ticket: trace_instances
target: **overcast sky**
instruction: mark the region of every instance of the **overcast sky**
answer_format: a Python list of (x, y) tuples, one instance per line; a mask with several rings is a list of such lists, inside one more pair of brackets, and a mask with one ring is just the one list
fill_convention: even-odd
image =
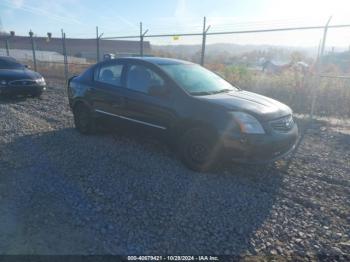
[[(95, 36), (95, 26), (99, 26), (101, 32), (106, 36), (135, 35), (139, 34), (139, 21), (143, 22), (145, 28), (149, 29), (149, 34), (168, 33), (201, 32), (203, 16), (207, 16), (207, 22), (211, 25), (210, 32), (299, 26), (318, 25), (325, 24), (329, 16), (333, 16), (331, 24), (350, 24), (350, 0), (244, 0), (149, 0), (145, 1), (135, 0), (7, 0), (0, 0), (0, 15), (4, 31), (14, 30), (17, 35), (27, 35), (30, 28), (39, 36), (44, 36), (49, 31), (55, 36), (60, 36), (60, 29), (64, 29), (68, 37), (82, 38)], [(268, 44), (298, 46), (317, 46), (322, 35), (321, 29), (313, 31), (253, 34), (226, 36), (214, 36), (208, 37), (208, 43), (227, 42), (242, 44)], [(329, 31), (327, 46), (350, 46), (350, 28), (345, 29), (333, 29)], [(195, 44), (201, 41), (201, 37), (181, 37), (177, 41), (170, 37), (166, 37), (159, 39), (151, 39), (153, 43), (166, 44)]]

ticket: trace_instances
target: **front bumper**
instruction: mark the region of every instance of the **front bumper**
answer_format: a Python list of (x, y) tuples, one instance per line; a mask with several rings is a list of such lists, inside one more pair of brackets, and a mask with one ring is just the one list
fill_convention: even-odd
[(293, 128), (287, 132), (279, 132), (275, 131), (262, 135), (230, 135), (224, 136), (222, 143), (224, 155), (225, 157), (238, 162), (256, 164), (273, 162), (286, 156), (294, 150), (298, 137), (298, 128), (296, 124), (294, 124)]
[(46, 85), (39, 85), (21, 86), (11, 86), (5, 85), (7, 86), (0, 86), (0, 95), (35, 95), (41, 93), (46, 90)]

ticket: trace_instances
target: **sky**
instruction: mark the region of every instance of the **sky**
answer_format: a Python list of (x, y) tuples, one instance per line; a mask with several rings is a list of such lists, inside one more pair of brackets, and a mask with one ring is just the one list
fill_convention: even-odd
[[(139, 24), (142, 20), (144, 29), (149, 29), (148, 34), (168, 34), (201, 32), (203, 27), (203, 17), (207, 16), (207, 23), (210, 27), (208, 32), (229, 31), (285, 27), (319, 25), (324, 25), (330, 16), (332, 16), (331, 24), (350, 24), (350, 0), (344, 0), (188, 0), (98, 0), (0, 0), (0, 14), (3, 30), (16, 32), (16, 35), (28, 35), (30, 28), (37, 36), (45, 36), (47, 32), (51, 32), (53, 36), (59, 37), (63, 28), (66, 33), (67, 37), (82, 38), (95, 38), (95, 28), (99, 25), (99, 31), (106, 37), (133, 35), (139, 35)], [(241, 34), (218, 36), (208, 36), (207, 43), (264, 44), (295, 46), (317, 46), (322, 36), (322, 30), (250, 34)], [(327, 46), (350, 46), (350, 28), (343, 29), (332, 29), (328, 31)], [(171, 37), (156, 38), (149, 39), (154, 44), (201, 44), (201, 37), (181, 37), (177, 40)]]

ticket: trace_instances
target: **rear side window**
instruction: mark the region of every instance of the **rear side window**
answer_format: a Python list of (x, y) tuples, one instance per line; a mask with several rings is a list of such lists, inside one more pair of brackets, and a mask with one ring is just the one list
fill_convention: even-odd
[(105, 65), (101, 65), (100, 68), (95, 71), (95, 75), (94, 80), (100, 82), (105, 83), (116, 86), (121, 86), (121, 78), (123, 69), (123, 65), (119, 64), (109, 64)]

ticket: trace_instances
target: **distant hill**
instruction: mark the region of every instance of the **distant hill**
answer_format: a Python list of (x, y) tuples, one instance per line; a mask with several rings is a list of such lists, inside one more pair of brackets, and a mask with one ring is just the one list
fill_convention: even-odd
[[(276, 59), (285, 60), (285, 56), (287, 56), (291, 53), (295, 51), (299, 52), (308, 57), (317, 57), (317, 47), (300, 47), (286, 46), (264, 45), (241, 45), (232, 43), (217, 43), (215, 44), (208, 44), (206, 47), (206, 55), (211, 56), (216, 56), (220, 55), (225, 54), (233, 56), (242, 55), (246, 53), (257, 51), (258, 52), (269, 52), (274, 53)], [(177, 56), (182, 57), (192, 57), (197, 53), (201, 51), (201, 45), (152, 45), (151, 47), (153, 51), (159, 51), (171, 53)], [(337, 50), (344, 51), (345, 47), (337, 47)]]

